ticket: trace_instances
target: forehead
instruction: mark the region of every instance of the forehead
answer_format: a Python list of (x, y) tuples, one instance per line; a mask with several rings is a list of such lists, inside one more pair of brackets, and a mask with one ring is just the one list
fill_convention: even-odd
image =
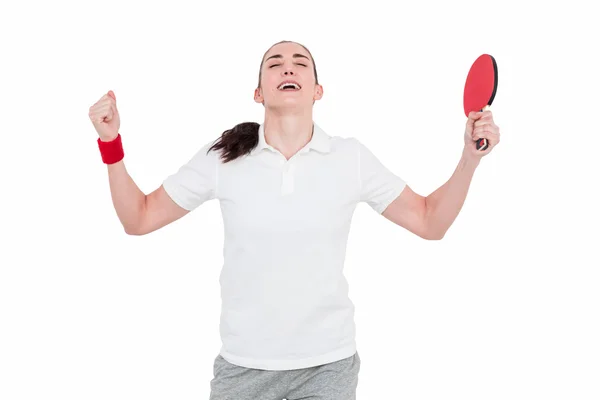
[(270, 57), (277, 54), (281, 54), (285, 57), (292, 57), (293, 54), (298, 53), (304, 55), (310, 59), (310, 55), (308, 53), (301, 45), (294, 43), (282, 43), (274, 46), (270, 49), (268, 51), (265, 55), (264, 60), (266, 60)]

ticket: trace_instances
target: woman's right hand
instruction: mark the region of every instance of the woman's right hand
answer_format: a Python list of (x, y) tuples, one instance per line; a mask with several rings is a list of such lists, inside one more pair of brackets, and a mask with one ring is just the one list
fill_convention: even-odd
[(111, 89), (93, 105), (89, 108), (89, 117), (100, 138), (100, 140), (105, 142), (114, 140), (118, 136), (120, 125), (120, 119), (116, 104), (116, 98), (114, 93)]

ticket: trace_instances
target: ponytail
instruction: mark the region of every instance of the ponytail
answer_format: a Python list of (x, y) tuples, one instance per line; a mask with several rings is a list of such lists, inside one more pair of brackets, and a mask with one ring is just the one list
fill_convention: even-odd
[[(216, 142), (208, 149), (207, 154), (212, 150), (223, 150), (221, 153), (221, 159), (226, 163), (251, 152), (258, 144), (259, 139), (258, 134), (260, 124), (253, 122), (245, 122), (237, 125), (230, 130), (226, 130)], [(313, 64), (313, 69), (315, 80), (315, 84), (319, 84), (316, 65), (310, 51), (304, 45), (294, 42), (285, 40), (274, 44), (271, 48), (278, 44), (285, 43), (296, 43), (305, 49), (309, 54)], [(259, 70), (258, 84), (257, 88), (261, 87), (262, 70), (265, 57), (270, 49), (263, 55)]]
[(213, 150), (222, 150), (221, 157), (224, 163), (235, 160), (237, 158), (251, 152), (258, 144), (258, 133), (260, 124), (253, 122), (245, 122), (239, 124), (228, 130), (224, 131), (220, 138), (208, 149), (207, 153)]

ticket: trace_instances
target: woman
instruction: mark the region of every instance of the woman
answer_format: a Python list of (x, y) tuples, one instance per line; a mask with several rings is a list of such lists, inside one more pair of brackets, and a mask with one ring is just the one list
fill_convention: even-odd
[[(176, 172), (166, 178), (158, 189), (147, 195), (140, 191), (125, 170), (115, 95), (111, 91), (90, 108), (89, 115), (99, 135), (98, 143), (103, 161), (107, 164), (113, 203), (126, 232), (133, 235), (148, 234), (182, 217), (206, 201), (216, 199), (220, 201), (224, 224), (224, 263), (220, 277), (222, 300), (220, 331), (223, 345), (214, 362), (214, 377), (211, 381), (211, 399), (259, 399), (263, 400), (300, 399), (355, 399), (360, 363), (355, 341), (354, 306), (348, 296), (348, 285), (343, 273), (346, 242), (354, 209), (359, 202), (365, 202), (386, 218), (425, 239), (441, 239), (456, 217), (464, 201), (473, 173), (481, 158), (498, 143), (499, 132), (489, 112), (472, 114), (467, 120), (463, 155), (455, 172), (447, 183), (426, 198), (412, 191), (402, 179), (391, 172), (357, 139), (329, 135), (313, 122), (313, 104), (324, 96), (312, 55), (305, 47), (295, 42), (283, 41), (272, 46), (263, 56), (254, 100), (265, 107), (264, 123), (241, 123), (204, 146)], [(474, 139), (486, 137), (491, 145), (486, 151), (475, 151)]]

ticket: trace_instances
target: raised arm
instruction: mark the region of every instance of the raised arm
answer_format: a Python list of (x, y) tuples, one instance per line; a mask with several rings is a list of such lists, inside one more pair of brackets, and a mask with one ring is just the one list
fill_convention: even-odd
[[(465, 144), (460, 161), (450, 179), (427, 197), (420, 196), (407, 187), (385, 210), (382, 215), (391, 221), (426, 239), (438, 240), (442, 239), (457, 217), (463, 206), (473, 177), (482, 157), (490, 153), (493, 148), (499, 143), (499, 128), (494, 122), (490, 111), (483, 112), (472, 112), (467, 119), (464, 138)], [(483, 151), (477, 150), (475, 144), (479, 138), (486, 138), (489, 144), (488, 150)]]
[[(102, 157), (107, 165), (112, 201), (119, 219), (127, 234), (136, 235), (143, 235), (158, 229), (186, 215), (190, 210), (184, 208), (173, 201), (162, 185), (147, 196), (139, 188), (128, 173), (123, 160), (123, 153), (111, 150), (112, 154), (105, 159), (105, 152)], [(119, 149), (120, 141), (119, 131), (120, 119), (116, 104), (116, 98), (113, 92), (109, 91), (96, 102), (89, 110), (89, 116), (99, 136), (99, 146), (108, 146), (112, 149)]]

